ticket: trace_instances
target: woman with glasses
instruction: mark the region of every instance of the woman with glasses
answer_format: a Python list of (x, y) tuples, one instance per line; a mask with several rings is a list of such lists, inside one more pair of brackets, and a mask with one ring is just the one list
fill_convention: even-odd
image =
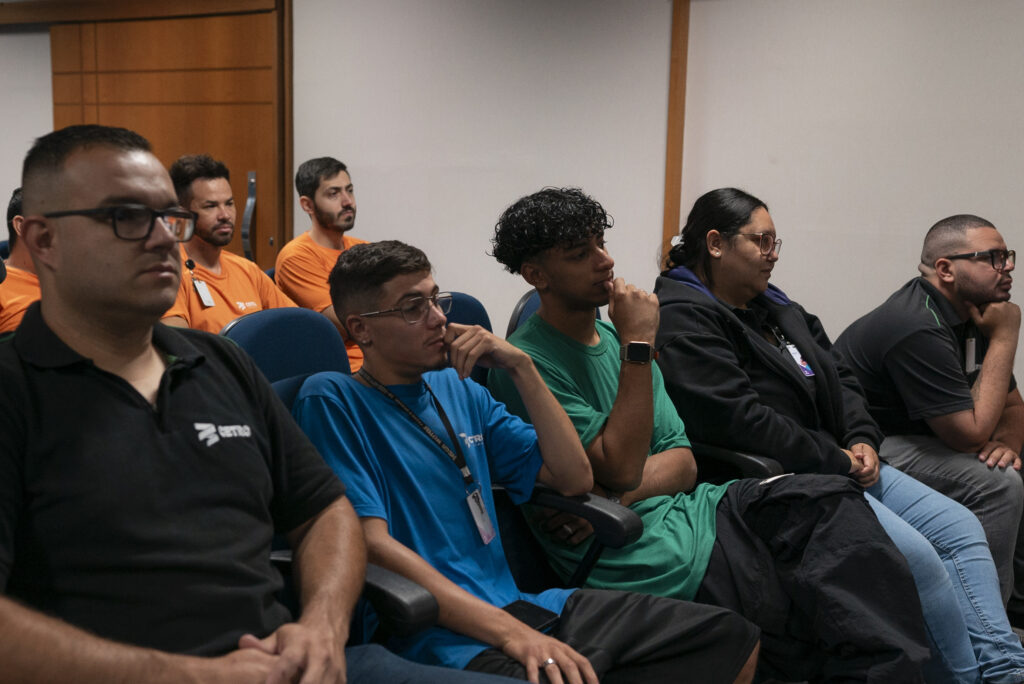
[(654, 288), (662, 308), (656, 347), (668, 391), (693, 440), (776, 458), (787, 471), (835, 474), (852, 478), (865, 488), (866, 501), (907, 559), (916, 581), (928, 631), (934, 645), (929, 682), (1024, 682), (1024, 648), (1009, 626), (1002, 603), (996, 572), (980, 523), (967, 509), (877, 459), (877, 449), (883, 436), (870, 416), (856, 380), (835, 353), (819, 321), (768, 281), (781, 253), (781, 243), (765, 203), (734, 187), (708, 192), (697, 200)]

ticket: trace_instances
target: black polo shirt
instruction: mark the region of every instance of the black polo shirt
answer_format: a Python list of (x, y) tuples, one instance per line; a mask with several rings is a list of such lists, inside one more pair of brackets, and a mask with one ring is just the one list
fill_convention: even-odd
[[(924, 420), (974, 408), (971, 390), (989, 343), (970, 321), (961, 321), (950, 301), (922, 276), (910, 281), (877, 308), (851, 324), (836, 340), (836, 346), (857, 376), (866, 394), (870, 412), (886, 435), (905, 434), (933, 434)], [(968, 372), (967, 351), (974, 344), (972, 370)]]
[(0, 339), (0, 583), (6, 595), (103, 637), (172, 652), (212, 655), (234, 650), (241, 634), (267, 635), (291, 617), (273, 597), (282, 580), (269, 561), (272, 534), (296, 529), (345, 492), (247, 356), (226, 339), (192, 330), (155, 326), (154, 345), (169, 358), (154, 408), (126, 380), (102, 370), (64, 344), (44, 323), (37, 302), (28, 310), (17, 332)]

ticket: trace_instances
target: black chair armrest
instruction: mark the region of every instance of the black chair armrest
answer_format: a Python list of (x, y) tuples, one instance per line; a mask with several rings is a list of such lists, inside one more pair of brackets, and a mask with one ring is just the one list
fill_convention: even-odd
[(628, 508), (591, 493), (569, 497), (543, 485), (536, 485), (529, 503), (564, 511), (585, 519), (593, 526), (595, 539), (602, 545), (613, 548), (621, 548), (636, 541), (643, 534), (643, 522), (635, 512)]
[[(439, 606), (434, 596), (427, 590), (409, 579), (373, 564), (367, 564), (363, 595), (373, 606), (378, 616), (382, 633), (391, 636), (408, 636), (435, 624), (439, 613)], [(280, 549), (271, 551), (271, 561), (287, 577), (291, 572), (292, 553), (291, 549)]]
[(400, 575), (373, 564), (368, 564), (363, 594), (374, 607), (379, 617), (382, 629), (391, 636), (405, 636), (410, 635), (435, 624), (439, 614), (439, 606), (434, 596), (420, 585)]
[(736, 471), (739, 477), (766, 478), (782, 474), (786, 471), (779, 462), (769, 457), (741, 452), (722, 447), (704, 443), (692, 442), (691, 446), (697, 459), (714, 461)]

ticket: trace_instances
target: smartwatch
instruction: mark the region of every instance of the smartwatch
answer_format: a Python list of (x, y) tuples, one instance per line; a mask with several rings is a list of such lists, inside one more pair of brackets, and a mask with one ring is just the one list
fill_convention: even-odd
[(644, 342), (632, 341), (620, 345), (620, 360), (628, 363), (643, 364), (647, 364), (656, 359), (658, 355), (651, 344)]

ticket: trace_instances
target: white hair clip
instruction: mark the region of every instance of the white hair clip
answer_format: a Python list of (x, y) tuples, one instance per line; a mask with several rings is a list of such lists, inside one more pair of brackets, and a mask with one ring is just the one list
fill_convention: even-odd
[(676, 246), (684, 244), (684, 237), (680, 234), (676, 234), (671, 238), (670, 243), (671, 246)]

